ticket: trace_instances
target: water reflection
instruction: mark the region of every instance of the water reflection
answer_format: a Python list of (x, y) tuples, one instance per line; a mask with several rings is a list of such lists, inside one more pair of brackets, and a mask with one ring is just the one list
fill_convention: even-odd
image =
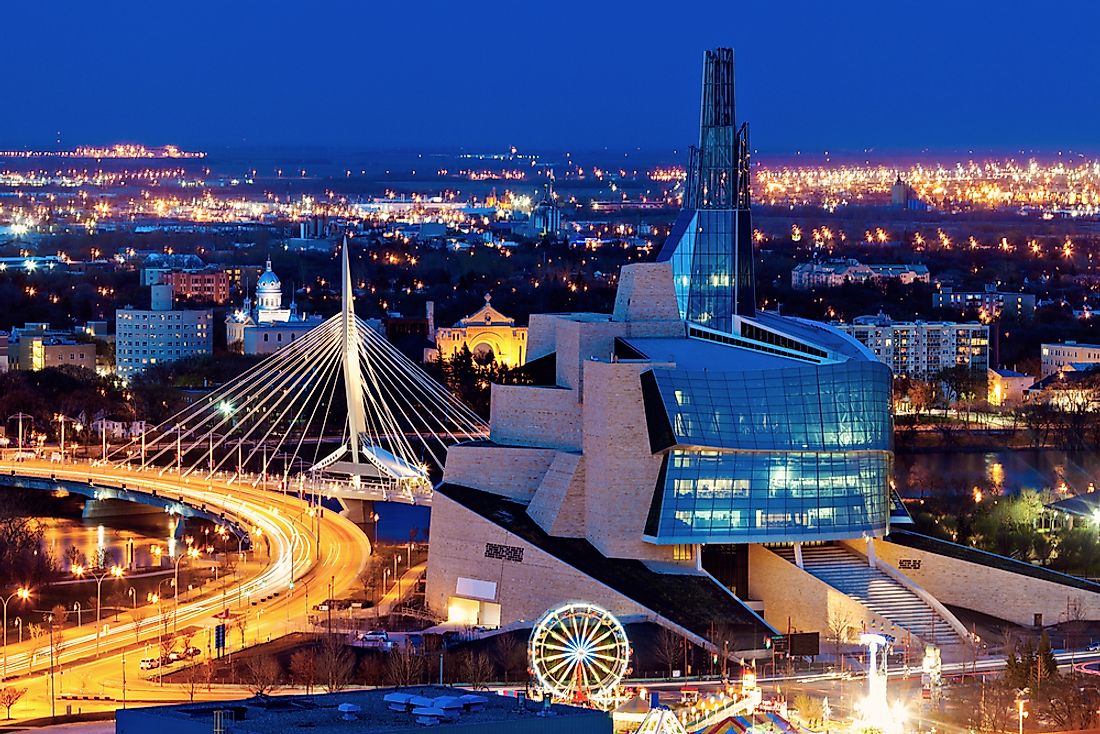
[(988, 494), (1015, 493), (1025, 489), (1040, 491), (1049, 489), (1072, 495), (1094, 491), (1100, 471), (1100, 453), (1050, 450), (1006, 450), (986, 452), (959, 452), (941, 451), (914, 453), (898, 453), (895, 458), (895, 486), (903, 497), (931, 496), (963, 492), (970, 493), (978, 486)]
[(164, 546), (167, 542), (167, 538), (158, 538), (131, 530), (110, 528), (102, 525), (86, 524), (76, 520), (57, 518), (39, 518), (44, 530), (43, 544), (61, 568), (67, 568), (66, 551), (74, 545), (88, 560), (94, 558), (97, 548), (102, 547), (107, 548), (116, 562), (125, 564), (127, 543), (133, 542), (134, 561), (137, 566), (151, 566), (153, 562), (151, 550), (152, 546), (158, 544)]

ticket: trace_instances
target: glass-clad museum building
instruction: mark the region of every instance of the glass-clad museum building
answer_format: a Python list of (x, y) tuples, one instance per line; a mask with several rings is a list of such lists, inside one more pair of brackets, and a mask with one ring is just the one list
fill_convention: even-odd
[(856, 359), (832, 364), (795, 364), (784, 368), (746, 371), (654, 369), (642, 375), (651, 447), (663, 460), (644, 535), (648, 541), (661, 544), (751, 543), (827, 540), (884, 534), (889, 519), (888, 488), (892, 457), (890, 404), (891, 372), (881, 363)]

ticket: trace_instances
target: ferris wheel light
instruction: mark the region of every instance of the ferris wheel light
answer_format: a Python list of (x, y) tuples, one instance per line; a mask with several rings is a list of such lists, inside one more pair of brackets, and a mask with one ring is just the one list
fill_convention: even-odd
[(582, 602), (573, 602), (548, 611), (533, 628), (528, 647), (530, 666), (545, 695), (564, 700), (601, 702), (609, 698), (627, 672), (631, 650), (624, 628), (611, 613), (593, 604)]

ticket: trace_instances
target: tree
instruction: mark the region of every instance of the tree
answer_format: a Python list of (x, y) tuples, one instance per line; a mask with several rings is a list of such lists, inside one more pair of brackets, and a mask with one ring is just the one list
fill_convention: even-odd
[(827, 631), (830, 639), (833, 643), (834, 647), (834, 657), (839, 667), (843, 669), (843, 663), (841, 657), (841, 646), (848, 641), (852, 624), (851, 613), (835, 609), (830, 611), (827, 620)]
[(494, 660), (498, 668), (502, 670), (506, 681), (510, 673), (517, 673), (521, 675), (526, 671), (527, 661), (527, 653), (526, 646), (514, 635), (507, 632), (497, 635), (491, 648)]
[(273, 655), (261, 655), (252, 657), (246, 662), (243, 679), (248, 690), (255, 695), (263, 695), (272, 691), (279, 687), (283, 673), (281, 665)]
[(316, 662), (316, 676), (321, 685), (329, 694), (343, 689), (349, 684), (355, 665), (355, 658), (336, 635), (326, 635), (322, 639)]
[(28, 689), (6, 686), (0, 689), (0, 705), (4, 706), (6, 710), (6, 718), (11, 720), (11, 708), (26, 694)]
[(132, 622), (134, 627), (135, 643), (140, 641), (140, 634), (143, 623), (146, 617), (146, 610), (142, 607), (134, 607), (126, 611)]
[[(488, 658), (484, 653), (467, 651), (463, 655), (461, 667), (461, 677), (474, 689), (484, 688), (492, 676), (492, 667)], [(411, 680), (409, 684), (416, 682)]]
[(423, 659), (412, 646), (406, 643), (405, 645), (397, 646), (391, 651), (387, 663), (387, 677), (390, 684), (397, 687), (413, 685), (420, 682), (423, 671), (424, 663)]
[(822, 700), (804, 693), (800, 693), (794, 697), (794, 707), (807, 727), (814, 730), (820, 728), (824, 717), (824, 710)]
[(187, 666), (183, 672), (185, 690), (187, 691), (190, 702), (194, 702), (195, 693), (200, 683), (207, 677), (205, 669), (208, 665), (198, 663)]
[(661, 627), (656, 639), (655, 654), (656, 659), (666, 668), (668, 677), (672, 677), (672, 669), (681, 659), (682, 638), (677, 633), (667, 627)]
[(295, 651), (290, 658), (290, 674), (295, 683), (304, 687), (307, 694), (311, 693), (318, 680), (318, 652), (312, 648), (306, 648)]
[(85, 554), (78, 548), (74, 545), (70, 545), (65, 551), (65, 557), (68, 562), (70, 567), (81, 566), (86, 565), (87, 561)]
[(1050, 721), (1063, 730), (1080, 730), (1094, 728), (1097, 718), (1097, 710), (1100, 705), (1100, 693), (1090, 676), (1072, 672), (1049, 683), (1045, 683), (1040, 700), (1040, 710), (1044, 718)]

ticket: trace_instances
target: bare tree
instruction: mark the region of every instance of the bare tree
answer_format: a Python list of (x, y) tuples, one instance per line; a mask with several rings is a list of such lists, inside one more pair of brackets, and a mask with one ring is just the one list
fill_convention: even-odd
[(295, 651), (290, 658), (290, 670), (291, 676), (295, 683), (304, 687), (307, 694), (311, 693), (318, 680), (318, 652), (312, 648), (306, 648)]
[(322, 640), (316, 663), (317, 667), (316, 673), (317, 679), (325, 690), (330, 693), (341, 690), (349, 684), (355, 665), (355, 660), (352, 654), (336, 635), (326, 635)]
[(484, 689), (492, 676), (493, 671), (488, 657), (484, 653), (478, 652), (466, 651), (463, 656), (461, 666), (461, 676), (474, 689)]
[(28, 688), (20, 688), (7, 686), (0, 689), (0, 706), (4, 706), (6, 710), (6, 719), (11, 719), (11, 709), (27, 692)]
[(492, 653), (494, 661), (503, 673), (507, 682), (509, 674), (515, 672), (521, 675), (526, 671), (527, 657), (526, 647), (514, 634), (504, 633), (496, 636), (492, 648)]
[(243, 678), (247, 689), (255, 695), (261, 695), (271, 692), (280, 686), (282, 675), (282, 667), (276, 658), (271, 655), (261, 655), (250, 658), (246, 663)]
[(67, 622), (69, 615), (68, 609), (64, 605), (60, 605), (53, 606), (47, 616), (49, 617), (48, 621), (53, 627), (58, 628), (62, 627)]
[(417, 653), (410, 644), (394, 647), (390, 654), (387, 663), (387, 677), (390, 684), (399, 687), (412, 685), (420, 682), (423, 673), (424, 663), (423, 657)]
[(207, 678), (206, 670), (204, 670), (207, 666), (203, 664), (194, 664), (189, 666), (183, 671), (184, 685), (186, 691), (187, 691), (190, 703), (194, 701), (196, 691), (203, 680)]
[[(32, 623), (28, 625), (28, 629), (33, 645), (37, 650), (38, 640), (42, 638), (46, 633), (46, 629), (40, 624)], [(32, 671), (32, 666), (35, 655), (31, 654), (28, 654), (27, 656), (28, 672), (28, 676)]]
[(839, 667), (843, 669), (843, 663), (840, 654), (841, 646), (848, 641), (852, 624), (851, 614), (847, 611), (837, 610), (830, 610), (826, 623), (828, 635), (834, 646), (834, 656)]
[(673, 666), (681, 659), (683, 641), (681, 636), (669, 628), (661, 627), (655, 642), (655, 658), (666, 667), (667, 675), (671, 678)]
[(142, 607), (133, 607), (127, 611), (127, 614), (133, 622), (135, 638), (135, 643), (140, 642), (140, 632), (147, 614), (146, 610)]
[(176, 638), (169, 634), (165, 633), (160, 636), (158, 640), (158, 647), (160, 658), (162, 662), (167, 660), (169, 655), (175, 648)]

